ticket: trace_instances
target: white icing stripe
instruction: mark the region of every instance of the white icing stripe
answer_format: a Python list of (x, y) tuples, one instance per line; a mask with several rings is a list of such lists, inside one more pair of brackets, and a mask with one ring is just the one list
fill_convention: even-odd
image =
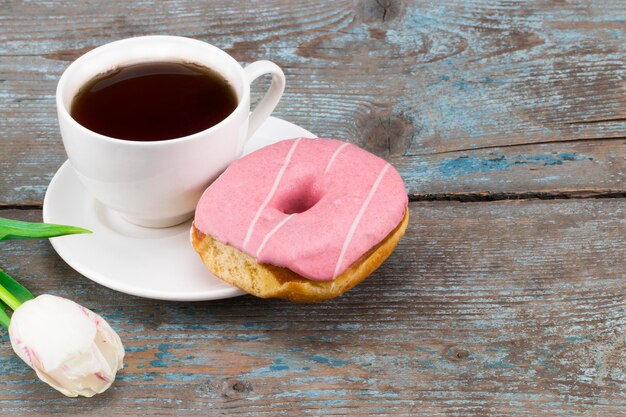
[(325, 176), (328, 171), (329, 171), (331, 167), (338, 155), (344, 147), (345, 147), (350, 144), (348, 143), (343, 143), (342, 145), (337, 148), (331, 157), (325, 169), (324, 174)]
[(245, 251), (253, 232), (257, 222), (262, 212), (270, 201), (274, 195), (290, 161), (295, 150), (301, 139), (301, 137), (294, 142), (289, 151), (275, 179), (271, 189), (269, 193), (264, 201), (257, 211), (252, 221), (249, 226), (243, 244), (243, 248)]
[(256, 253), (257, 260), (259, 256), (267, 243), (272, 236), (285, 224), (296, 214), (294, 213), (288, 216), (279, 222), (264, 238)]
[(367, 197), (360, 208), (358, 213), (353, 222), (350, 228), (345, 240), (337, 262), (333, 276), (335, 279), (340, 269), (346, 252), (349, 246), (357, 227), (365, 212), (372, 198), (380, 184), (385, 174), (391, 165), (387, 163), (379, 174), (370, 191)]

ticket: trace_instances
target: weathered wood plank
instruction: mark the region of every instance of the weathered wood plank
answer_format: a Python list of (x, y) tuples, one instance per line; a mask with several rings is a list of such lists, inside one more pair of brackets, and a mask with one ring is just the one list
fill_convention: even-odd
[[(158, 302), (119, 294), (90, 282), (65, 266), (46, 241), (13, 241), (0, 244), (1, 266), (23, 281), (36, 293), (48, 292), (70, 297), (104, 315), (120, 333), (128, 349), (127, 366), (112, 389), (93, 399), (67, 400), (34, 379), (27, 367), (11, 354), (5, 333), (0, 351), (0, 408), (11, 415), (51, 412), (100, 416), (123, 415), (333, 415), (530, 416), (614, 416), (626, 414), (626, 295), (624, 261), (626, 257), (626, 199), (495, 202), (491, 203), (425, 202), (411, 203), (411, 223), (394, 255), (368, 280), (341, 298), (312, 306), (248, 297), (205, 303)], [(41, 220), (41, 211), (1, 210), (3, 216), (31, 220)]]
[(427, 195), (470, 193), (510, 194), (515, 193), (624, 192), (624, 139), (626, 135), (626, 42), (626, 11), (621, 0), (559, 2), (555, 0), (528, 2), (454, 1), (442, 3), (423, 1), (271, 1), (261, 5), (230, 1), (217, 4), (180, 0), (168, 2), (107, 2), (107, 7), (54, 0), (39, 3), (3, 2), (0, 6), (0, 129), (3, 133), (1, 159), (0, 204), (40, 204), (48, 182), (65, 158), (59, 137), (54, 106), (54, 89), (59, 76), (68, 63), (91, 48), (116, 39), (144, 34), (165, 33), (196, 37), (226, 49), (242, 62), (271, 58), (285, 69), (289, 87), (275, 114), (319, 134), (351, 140), (385, 157), (398, 166), (411, 194), (418, 198)]

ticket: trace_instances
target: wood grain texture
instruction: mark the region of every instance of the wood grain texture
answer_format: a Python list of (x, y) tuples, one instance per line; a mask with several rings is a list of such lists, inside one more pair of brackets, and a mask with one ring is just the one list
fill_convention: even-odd
[[(46, 241), (10, 241), (0, 245), (1, 267), (25, 282), (35, 293), (50, 293), (69, 297), (103, 315), (119, 332), (127, 348), (126, 366), (109, 392), (91, 399), (66, 399), (33, 378), (33, 373), (8, 348), (6, 333), (2, 333), (0, 408), (10, 415), (39, 415), (51, 411), (65, 415), (196, 415), (289, 416), (293, 415), (564, 416), (617, 416), (626, 414), (626, 295), (624, 261), (626, 254), (626, 200), (512, 201), (486, 203), (411, 202), (411, 220), (406, 235), (390, 259), (364, 283), (337, 299), (322, 304), (304, 305), (245, 297), (213, 302), (191, 303), (160, 302), (123, 295), (92, 283), (65, 266)], [(2, 210), (1, 215), (26, 220), (41, 220), (39, 210)]]
[[(340, 298), (313, 306), (249, 297), (202, 303), (161, 302), (123, 295), (95, 284), (70, 269), (45, 241), (13, 241), (0, 244), (0, 265), (38, 294), (51, 293), (71, 298), (103, 315), (120, 334), (127, 348), (127, 365), (110, 391), (91, 399), (66, 399), (34, 378), (33, 372), (11, 353), (6, 333), (0, 332), (0, 409), (8, 415), (252, 415), (605, 416), (626, 416), (626, 228), (624, 174), (626, 162), (626, 14), (623, 0), (547, 0), (525, 1), (457, 0), (438, 2), (423, 0), (271, 0), (262, 2), (202, 1), (73, 2), (54, 0), (27, 2), (4, 0), (0, 8), (0, 216), (41, 221), (40, 207), (47, 185), (65, 158), (57, 126), (54, 96), (57, 80), (71, 61), (94, 47), (122, 38), (152, 34), (190, 36), (222, 47), (242, 63), (268, 58), (283, 67), (288, 88), (275, 114), (321, 135), (349, 140), (387, 159), (399, 169), (412, 201), (410, 227), (394, 254), (372, 277)], [(524, 198), (579, 198), (575, 200), (538, 201)], [(259, 94), (268, 84), (263, 79), (252, 90)], [(419, 200), (482, 201), (476, 203)]]
[(0, 3), (0, 130), (2, 134), (0, 205), (39, 205), (51, 177), (65, 159), (56, 121), (53, 92), (60, 74), (71, 61), (92, 48), (117, 39), (148, 34), (171, 34), (193, 37), (221, 46), (241, 62), (272, 59), (285, 70), (288, 81), (286, 93), (275, 114), (319, 134), (352, 141), (388, 159), (399, 169), (414, 200), (442, 196), (496, 196), (624, 194), (626, 123), (626, 11), (622, 0), (517, 2), (482, 0), (426, 1), (376, 0), (235, 2), (199, 2), (190, 0), (125, 2), (90, 3), (55, 0), (27, 3), (8, 0)]

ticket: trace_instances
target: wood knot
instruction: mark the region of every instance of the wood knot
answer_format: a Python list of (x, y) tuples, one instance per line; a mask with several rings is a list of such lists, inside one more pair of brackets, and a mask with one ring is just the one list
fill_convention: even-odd
[(384, 114), (371, 116), (364, 120), (360, 125), (358, 129), (357, 143), (365, 149), (383, 158), (398, 156), (402, 155), (409, 147), (412, 139), (415, 133), (415, 129), (411, 121), (407, 119), (404, 115)]
[(401, 15), (404, 10), (404, 5), (402, 1), (396, 0), (359, 0), (357, 3), (357, 12), (362, 21), (369, 23), (384, 23), (395, 19)]
[(451, 347), (447, 349), (446, 355), (448, 359), (457, 362), (464, 361), (468, 359), (470, 355), (470, 352), (464, 349), (454, 346)]
[(228, 378), (222, 381), (219, 385), (219, 393), (224, 397), (231, 399), (235, 399), (244, 398), (247, 394), (253, 390), (252, 385), (246, 381), (235, 379)]

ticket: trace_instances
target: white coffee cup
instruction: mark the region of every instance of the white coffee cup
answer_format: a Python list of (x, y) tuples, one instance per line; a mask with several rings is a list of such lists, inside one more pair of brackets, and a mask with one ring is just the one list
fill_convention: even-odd
[[(193, 39), (170, 36), (147, 36), (121, 40), (101, 46), (81, 56), (68, 67), (61, 77), (56, 90), (56, 104), (63, 143), (71, 164), (86, 188), (96, 199), (134, 224), (149, 227), (166, 227), (180, 223), (190, 218), (203, 191), (229, 164), (241, 156), (244, 144), (269, 116), (277, 104), (284, 90), (285, 78), (281, 69), (270, 61), (257, 61), (243, 68), (227, 53), (212, 45)], [(238, 98), (238, 106), (228, 117), (210, 128), (188, 136), (169, 140), (142, 142), (111, 138), (86, 129), (70, 116), (71, 102), (81, 87), (97, 75), (119, 67), (139, 63), (164, 61), (197, 63), (217, 71), (229, 81)], [(250, 83), (263, 74), (272, 74), (272, 80), (268, 93), (250, 114)]]

